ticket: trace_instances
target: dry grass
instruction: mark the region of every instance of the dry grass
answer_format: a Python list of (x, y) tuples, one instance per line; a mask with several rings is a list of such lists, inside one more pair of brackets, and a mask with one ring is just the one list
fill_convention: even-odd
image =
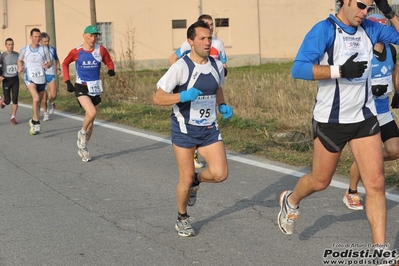
[[(234, 107), (235, 116), (229, 121), (220, 120), (219, 122), (225, 143), (228, 149), (238, 152), (257, 155), (292, 165), (310, 167), (312, 162), (312, 144), (311, 119), (317, 82), (293, 80), (290, 75), (291, 63), (282, 63), (234, 68), (230, 68), (224, 89), (226, 102)], [(169, 130), (169, 122), (170, 108), (152, 106), (152, 96), (156, 89), (156, 83), (166, 70), (152, 71), (135, 71), (133, 66), (128, 67), (124, 66), (125, 71), (117, 71), (117, 76), (113, 78), (108, 77), (105, 70), (103, 74), (105, 91), (99, 117), (107, 120), (168, 134)], [(297, 145), (293, 144), (287, 145), (276, 143), (271, 136), (274, 132), (285, 132), (293, 131), (302, 133), (307, 141)], [(63, 109), (74, 112), (79, 112), (74, 97), (66, 93), (63, 84), (61, 84), (57, 108)], [(398, 161), (386, 162), (386, 171), (387, 183), (393, 185), (399, 185), (398, 171), (399, 167)], [(347, 146), (343, 152), (337, 171), (340, 175), (348, 175), (349, 168), (354, 160)], [(131, 52), (127, 52), (126, 56), (132, 56)]]

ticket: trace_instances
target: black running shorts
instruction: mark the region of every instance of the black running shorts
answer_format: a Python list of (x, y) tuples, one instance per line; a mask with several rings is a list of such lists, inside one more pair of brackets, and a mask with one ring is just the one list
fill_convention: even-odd
[(365, 137), (374, 135), (380, 132), (380, 129), (378, 121), (376, 117), (373, 117), (366, 120), (357, 123), (345, 124), (321, 123), (318, 122), (313, 119), (313, 134), (314, 139), (318, 138), (326, 149), (331, 152), (340, 152), (350, 140)]

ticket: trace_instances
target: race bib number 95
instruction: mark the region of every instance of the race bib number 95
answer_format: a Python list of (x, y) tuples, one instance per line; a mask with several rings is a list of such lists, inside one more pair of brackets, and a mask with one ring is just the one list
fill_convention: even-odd
[(216, 95), (208, 95), (204, 96), (200, 96), (193, 102), (191, 102), (190, 117), (190, 124), (198, 126), (206, 126), (211, 125), (215, 122), (216, 118)]

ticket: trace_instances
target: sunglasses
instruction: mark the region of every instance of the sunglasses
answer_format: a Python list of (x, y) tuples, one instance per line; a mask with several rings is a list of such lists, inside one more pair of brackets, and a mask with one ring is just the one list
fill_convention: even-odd
[(375, 5), (373, 5), (369, 6), (365, 4), (359, 0), (356, 0), (357, 4), (357, 7), (362, 10), (368, 9), (367, 10), (367, 12), (370, 12), (374, 10), (375, 9)]

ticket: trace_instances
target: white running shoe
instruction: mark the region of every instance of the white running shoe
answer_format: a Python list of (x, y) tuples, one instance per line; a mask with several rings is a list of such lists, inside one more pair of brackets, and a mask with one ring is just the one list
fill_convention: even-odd
[(44, 113), (43, 121), (49, 121), (49, 113), (47, 112)]
[(86, 133), (82, 133), (79, 129), (77, 136), (78, 140), (77, 141), (77, 145), (79, 149), (85, 149), (86, 147)]
[(36, 134), (39, 133), (40, 133), (41, 129), (40, 124), (35, 124), (34, 127)]
[(291, 209), (288, 205), (287, 199), (292, 193), (293, 192), (289, 190), (287, 191), (283, 191), (280, 196), (279, 203), (281, 207), (278, 216), (278, 225), (281, 231), (285, 234), (289, 235), (293, 234), (295, 222), (300, 212), (296, 209)]
[(179, 219), (176, 221), (175, 228), (179, 235), (184, 237), (195, 236), (195, 232), (192, 228), (190, 224), (190, 219), (188, 216), (188, 218), (180, 220)]
[(197, 192), (199, 188), (199, 185), (195, 186), (192, 186), (190, 189), (190, 193), (188, 202), (188, 206), (194, 206), (196, 202)]
[(347, 191), (344, 196), (343, 199), (344, 204), (350, 209), (355, 210), (363, 210), (364, 208), (364, 207), (361, 201), (362, 201), (362, 198), (358, 195), (360, 194), (356, 193), (351, 194)]
[(36, 135), (35, 125), (32, 123), (32, 119), (29, 120), (30, 132), (31, 135)]
[(55, 104), (50, 102), (49, 100), (47, 103), (47, 105), (48, 113), (51, 114), (52, 114), (54, 113), (54, 109), (55, 105), (54, 107)]
[(196, 169), (202, 168), (204, 167), (204, 163), (203, 165), (199, 160), (198, 156), (198, 152), (196, 151), (195, 150), (194, 157), (194, 165)]
[(83, 162), (90, 162), (91, 160), (90, 154), (89, 153), (87, 149), (85, 148), (83, 149), (79, 149), (78, 153), (80, 157), (81, 157)]

